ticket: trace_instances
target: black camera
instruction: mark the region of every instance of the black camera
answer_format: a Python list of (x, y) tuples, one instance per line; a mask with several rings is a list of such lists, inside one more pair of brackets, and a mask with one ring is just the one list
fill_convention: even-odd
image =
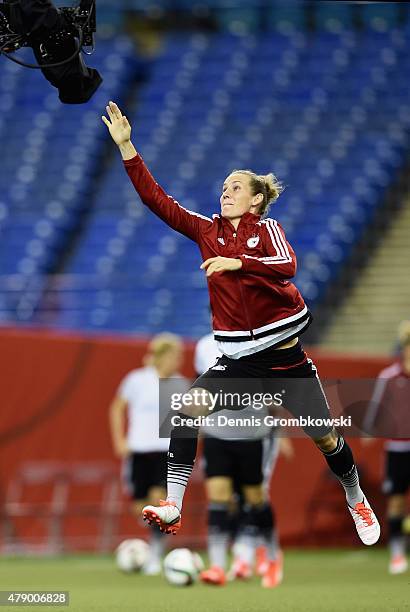
[(10, 54), (25, 46), (32, 48), (38, 64), (34, 66), (12, 58), (19, 64), (32, 68), (40, 68), (47, 80), (58, 89), (60, 101), (71, 104), (88, 102), (103, 80), (97, 70), (87, 67), (81, 54), (83, 47), (94, 48), (94, 33), (96, 29), (96, 11), (95, 0), (82, 0), (77, 7), (64, 7), (57, 9), (50, 0), (6, 0), (0, 7), (0, 52), (12, 60)]

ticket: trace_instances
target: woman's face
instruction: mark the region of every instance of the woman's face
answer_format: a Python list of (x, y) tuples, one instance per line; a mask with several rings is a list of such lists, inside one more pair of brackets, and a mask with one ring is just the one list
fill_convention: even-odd
[(221, 208), (221, 216), (230, 220), (240, 218), (247, 212), (251, 212), (256, 214), (263, 198), (262, 194), (258, 194), (254, 197), (251, 191), (249, 178), (246, 174), (237, 173), (228, 176), (223, 185), (222, 194), (220, 198)]

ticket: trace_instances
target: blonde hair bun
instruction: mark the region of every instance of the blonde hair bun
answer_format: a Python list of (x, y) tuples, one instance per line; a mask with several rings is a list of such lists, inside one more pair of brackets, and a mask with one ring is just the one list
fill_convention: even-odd
[(266, 189), (268, 205), (275, 202), (284, 190), (284, 186), (273, 173), (270, 173), (261, 177), (265, 185)]

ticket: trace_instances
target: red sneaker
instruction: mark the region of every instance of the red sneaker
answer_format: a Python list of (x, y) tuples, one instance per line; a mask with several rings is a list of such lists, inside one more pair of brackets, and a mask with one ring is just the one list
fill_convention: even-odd
[(263, 574), (261, 585), (265, 588), (274, 588), (280, 585), (283, 579), (283, 556), (282, 552), (279, 552), (277, 559), (268, 561), (268, 567), (264, 575)]
[(259, 576), (263, 576), (266, 572), (268, 568), (269, 560), (267, 554), (267, 550), (266, 546), (257, 546), (255, 553), (255, 559), (256, 557), (255, 566), (256, 574)]
[(226, 576), (224, 571), (221, 567), (213, 566), (208, 569), (201, 572), (200, 575), (200, 580), (205, 583), (220, 586), (226, 585)]
[(229, 579), (232, 580), (238, 579), (241, 580), (246, 580), (252, 577), (252, 569), (250, 565), (245, 561), (239, 558), (235, 558), (233, 562), (231, 568), (229, 572)]
[(403, 555), (396, 555), (392, 556), (389, 564), (389, 573), (393, 575), (401, 574), (406, 572), (408, 568), (408, 563), (406, 557)]

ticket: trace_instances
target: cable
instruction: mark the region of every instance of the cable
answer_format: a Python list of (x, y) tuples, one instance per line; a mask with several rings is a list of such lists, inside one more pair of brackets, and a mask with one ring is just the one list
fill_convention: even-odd
[[(83, 31), (89, 24), (94, 9), (95, 11), (95, 0), (94, 0), (86, 20), (82, 26), (78, 28), (78, 42), (76, 39), (76, 50), (71, 56), (59, 62), (55, 63), (39, 65), (27, 63), (17, 59), (7, 52), (2, 49), (6, 48), (10, 44), (10, 40), (3, 45), (0, 49), (0, 55), (4, 55), (9, 60), (23, 67), (34, 69), (45, 69), (59, 67), (74, 60), (81, 53), (84, 37)], [(16, 33), (11, 39), (11, 42), (16, 42), (17, 40), (22, 38), (24, 42), (21, 46), (24, 46), (29, 41), (28, 37)]]
[(2, 49), (10, 43), (7, 43), (0, 48), (0, 55), (4, 55), (8, 59), (13, 62), (19, 65), (27, 68), (36, 69), (40, 69), (40, 70), (49, 68), (58, 67), (70, 62), (76, 58), (80, 54), (82, 46), (83, 40), (83, 33), (81, 29), (78, 30), (79, 34), (78, 41), (76, 41), (76, 49), (74, 53), (68, 58), (56, 63), (40, 65), (34, 64), (30, 64), (22, 61), (15, 58), (11, 55)]

